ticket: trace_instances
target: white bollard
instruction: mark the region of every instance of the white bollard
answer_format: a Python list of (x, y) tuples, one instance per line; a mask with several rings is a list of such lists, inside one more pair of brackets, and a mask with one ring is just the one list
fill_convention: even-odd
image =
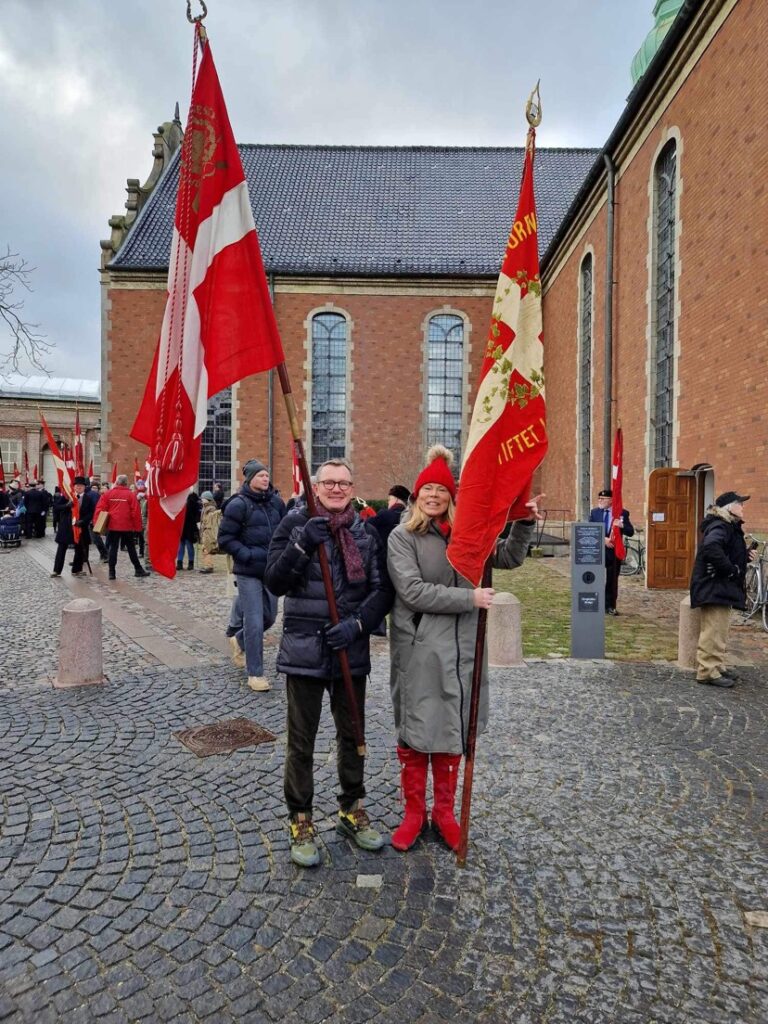
[(491, 667), (509, 667), (523, 664), (521, 618), (521, 603), (515, 595), (500, 591), (494, 597), (493, 602), (488, 611), (488, 662)]
[(690, 603), (690, 594), (681, 601), (679, 613), (678, 654), (677, 665), (683, 669), (695, 669), (701, 617), (700, 608), (692, 609)]
[(52, 682), (56, 688), (65, 688), (104, 683), (102, 647), (102, 608), (94, 601), (83, 597), (72, 601), (63, 608), (60, 637), (58, 674)]

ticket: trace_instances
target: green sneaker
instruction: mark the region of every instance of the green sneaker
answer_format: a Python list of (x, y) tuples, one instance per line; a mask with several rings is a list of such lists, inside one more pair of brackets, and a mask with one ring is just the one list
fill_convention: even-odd
[(376, 851), (382, 848), (384, 841), (382, 837), (371, 825), (367, 813), (358, 803), (346, 811), (340, 809), (336, 832), (352, 839), (359, 848), (369, 851)]
[(291, 860), (296, 864), (302, 867), (310, 867), (318, 865), (321, 859), (319, 850), (316, 843), (316, 833), (312, 821), (307, 815), (300, 814), (290, 822), (290, 828)]

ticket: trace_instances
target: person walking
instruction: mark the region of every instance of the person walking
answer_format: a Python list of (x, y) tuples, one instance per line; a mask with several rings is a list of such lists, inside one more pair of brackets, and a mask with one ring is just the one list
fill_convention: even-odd
[[(618, 585), (622, 561), (616, 557), (612, 531), (613, 524), (612, 507), (612, 499), (613, 495), (611, 489), (603, 489), (598, 492), (598, 505), (590, 511), (589, 522), (604, 523), (605, 540), (605, 613), (614, 616), (620, 615), (617, 609)], [(621, 533), (626, 537), (632, 537), (635, 532), (634, 527), (631, 523), (628, 510), (623, 509), (621, 517), (622, 521), (619, 527)]]
[(187, 554), (187, 570), (194, 570), (195, 544), (200, 540), (199, 524), (201, 509), (201, 502), (196, 492), (191, 491), (186, 500), (185, 515), (177, 557), (176, 569), (181, 571), (184, 567), (183, 562), (185, 550)]
[[(102, 563), (108, 562), (108, 552), (107, 547), (101, 535), (94, 530), (94, 525), (92, 520), (90, 527), (90, 539), (97, 549)], [(99, 481), (91, 481), (90, 490), (93, 494), (97, 505), (101, 494)]]
[(248, 675), (247, 686), (258, 693), (268, 691), (271, 685), (264, 674), (263, 653), (263, 635), (274, 623), (277, 613), (277, 600), (265, 581), (267, 554), (273, 533), (285, 514), (284, 503), (270, 481), (269, 471), (258, 459), (246, 462), (243, 471), (245, 480), (239, 492), (228, 500), (224, 508), (218, 535), (218, 548), (232, 557), (237, 593), (234, 600), (230, 622), (241, 621), (242, 625), (230, 638), (235, 665), (242, 666), (244, 660)]
[(83, 567), (89, 561), (90, 525), (96, 506), (95, 496), (88, 489), (88, 478), (76, 475), (73, 486), (78, 500), (78, 515), (79, 539), (75, 542), (71, 511), (73, 502), (60, 492), (56, 497), (55, 504), (58, 514), (58, 524), (55, 536), (57, 547), (51, 578), (61, 577), (68, 548), (74, 544), (75, 549), (72, 565), (72, 576), (84, 576)]
[(205, 574), (214, 573), (213, 554), (218, 552), (218, 533), (222, 516), (211, 491), (204, 491), (201, 496), (202, 506), (200, 529), (201, 561), (202, 565), (198, 572)]
[(136, 577), (141, 578), (151, 575), (142, 566), (136, 551), (134, 539), (135, 534), (141, 530), (141, 513), (135, 494), (128, 488), (128, 476), (120, 473), (112, 487), (101, 494), (95, 510), (95, 515), (104, 510), (109, 515), (108, 526), (108, 557), (109, 579), (115, 581), (118, 553), (122, 543), (127, 551)]
[[(312, 816), (314, 795), (313, 758), (325, 691), (330, 695), (330, 706), (336, 727), (337, 767), (340, 786), (337, 832), (352, 839), (360, 849), (375, 851), (383, 846), (383, 837), (372, 827), (365, 809), (364, 758), (358, 754), (351, 714), (336, 652), (346, 649), (358, 713), (364, 727), (366, 678), (370, 671), (369, 633), (376, 628), (391, 607), (392, 596), (377, 532), (358, 516), (351, 504), (353, 483), (350, 465), (344, 459), (332, 459), (320, 465), (313, 489), (317, 499), (317, 515), (310, 518), (306, 504), (296, 507), (280, 523), (270, 543), (265, 581), (274, 594), (285, 595), (283, 629), (277, 663), (278, 672), (286, 673), (287, 725), (284, 789), (288, 811), (292, 862), (307, 868), (321, 862)], [(327, 556), (340, 617), (339, 623), (332, 627), (318, 553), (322, 544)]]
[[(415, 501), (406, 520), (392, 530), (388, 546), (388, 565), (395, 596), (391, 619), (391, 668), (390, 681), (405, 809), (403, 821), (392, 835), (392, 846), (401, 852), (410, 849), (428, 823), (426, 792), (428, 770), (431, 763), (433, 787), (432, 826), (451, 849), (458, 847), (460, 830), (454, 811), (459, 765), (466, 746), (476, 639), (478, 609), (491, 607), (494, 589), (473, 586), (453, 569), (446, 556), (455, 510), (456, 484), (451, 471), (452, 453), (438, 444), (429, 450), (426, 465), (414, 484)], [(513, 523), (506, 539), (498, 541), (492, 562), (496, 568), (510, 569), (523, 565), (537, 520), (543, 518), (538, 510), (539, 495), (526, 503), (531, 518)], [(484, 660), (477, 733), (484, 731), (488, 716), (487, 656)]]
[(733, 688), (737, 676), (724, 665), (732, 608), (744, 610), (746, 604), (745, 577), (748, 561), (758, 559), (757, 550), (748, 552), (743, 532), (744, 512), (743, 506), (750, 496), (728, 491), (718, 496), (713, 506), (709, 507), (700, 528), (702, 538), (697, 550), (690, 585), (690, 607), (701, 609), (701, 622), (696, 657), (696, 678), (699, 683), (725, 688)]

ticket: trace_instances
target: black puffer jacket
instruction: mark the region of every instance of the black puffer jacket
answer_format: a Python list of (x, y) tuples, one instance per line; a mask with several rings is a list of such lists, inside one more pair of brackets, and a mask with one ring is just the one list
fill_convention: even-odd
[(703, 538), (697, 550), (690, 586), (691, 606), (718, 605), (745, 609), (745, 574), (748, 558), (742, 522), (723, 509), (713, 506), (703, 520), (701, 527)]
[(267, 562), (267, 553), (273, 533), (285, 514), (285, 504), (271, 485), (266, 491), (253, 491), (246, 482), (237, 494), (228, 500), (224, 508), (218, 535), (218, 545), (220, 550), (232, 556), (235, 574), (264, 579)]
[[(290, 512), (276, 530), (270, 545), (265, 583), (275, 595), (285, 595), (283, 631), (277, 663), (277, 671), (323, 679), (339, 678), (341, 674), (338, 658), (325, 641), (324, 628), (331, 622), (317, 551), (307, 554), (300, 549), (304, 526), (309, 517), (304, 505)], [(367, 675), (370, 671), (369, 635), (380, 623), (392, 606), (394, 594), (389, 580), (378, 533), (356, 515), (349, 529), (361, 553), (367, 580), (357, 583), (348, 583), (341, 553), (333, 540), (325, 544), (340, 619), (353, 614), (361, 621), (362, 629), (360, 636), (347, 650), (352, 676)]]

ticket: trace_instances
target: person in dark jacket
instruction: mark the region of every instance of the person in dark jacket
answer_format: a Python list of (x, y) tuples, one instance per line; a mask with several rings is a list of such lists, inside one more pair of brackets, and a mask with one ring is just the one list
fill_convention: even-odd
[[(289, 512), (275, 532), (269, 551), (265, 581), (274, 594), (285, 595), (283, 630), (277, 664), (278, 671), (286, 673), (287, 735), (284, 786), (290, 821), (291, 859), (300, 866), (314, 866), (320, 861), (312, 815), (314, 791), (313, 754), (325, 690), (329, 692), (331, 709), (336, 727), (338, 776), (340, 783), (338, 832), (353, 839), (361, 849), (379, 850), (384, 839), (372, 827), (362, 804), (365, 795), (363, 758), (359, 754), (336, 651), (346, 650), (360, 719), (364, 724), (366, 675), (370, 672), (369, 636), (390, 609), (393, 598), (377, 532), (357, 514), (351, 504), (353, 480), (349, 464), (343, 459), (332, 459), (319, 467), (314, 491), (318, 504), (318, 514), (310, 519), (306, 505)], [(332, 627), (317, 550), (323, 545), (327, 554), (340, 620)]]
[[(183, 558), (186, 550), (188, 560), (187, 569), (194, 570), (194, 546), (199, 540), (199, 524), (202, 508), (201, 501), (196, 492), (191, 491), (186, 500), (185, 516), (177, 556), (176, 570), (183, 570)], [(143, 555), (143, 542), (140, 546), (140, 554)]]
[(750, 497), (729, 490), (720, 495), (709, 509), (701, 525), (702, 539), (697, 550), (690, 585), (691, 608), (701, 608), (701, 622), (696, 660), (696, 682), (726, 688), (733, 687), (736, 676), (725, 668), (725, 657), (732, 608), (745, 609), (745, 574), (748, 561), (757, 558), (756, 550), (748, 553), (743, 533), (744, 504)]
[(217, 509), (221, 509), (225, 499), (225, 494), (222, 483), (219, 481), (214, 481), (212, 487), (213, 500)]
[(410, 489), (402, 485), (394, 484), (388, 492), (388, 504), (386, 509), (382, 509), (372, 518), (371, 523), (378, 531), (385, 549), (390, 534), (400, 522), (402, 515), (406, 508), (410, 497)]
[[(612, 533), (613, 527), (612, 504), (612, 489), (605, 489), (598, 492), (598, 505), (590, 511), (589, 522), (604, 523), (605, 535), (605, 613), (616, 617), (619, 613), (617, 609), (618, 583), (622, 561), (616, 558)], [(632, 537), (635, 532), (634, 527), (631, 523), (628, 510), (622, 509), (620, 531), (626, 537)]]
[(10, 503), (8, 494), (5, 483), (4, 481), (0, 481), (0, 515), (4, 514), (10, 507)]
[(86, 477), (76, 476), (74, 480), (74, 490), (78, 500), (78, 517), (75, 524), (78, 528), (78, 539), (75, 541), (72, 516), (72, 502), (63, 492), (55, 496), (54, 503), (58, 524), (55, 536), (57, 547), (53, 569), (51, 576), (55, 578), (61, 576), (68, 548), (74, 544), (75, 550), (72, 566), (72, 575), (79, 576), (84, 575), (83, 566), (88, 562), (90, 537), (89, 529), (98, 499), (87, 488), (89, 482)]
[(241, 627), (229, 636), (235, 664), (248, 670), (248, 687), (257, 692), (269, 691), (271, 685), (264, 674), (263, 655), (263, 635), (274, 623), (277, 613), (277, 601), (265, 581), (267, 554), (273, 533), (285, 514), (285, 504), (271, 484), (268, 468), (257, 459), (246, 462), (243, 470), (245, 481), (239, 492), (228, 500), (224, 507), (218, 535), (218, 548), (233, 558), (233, 571), (236, 577), (237, 592), (229, 623), (241, 622)]
[(45, 488), (43, 480), (39, 480), (26, 491), (24, 500), (27, 511), (27, 537), (42, 538), (45, 534), (47, 515), (52, 503), (52, 496)]

